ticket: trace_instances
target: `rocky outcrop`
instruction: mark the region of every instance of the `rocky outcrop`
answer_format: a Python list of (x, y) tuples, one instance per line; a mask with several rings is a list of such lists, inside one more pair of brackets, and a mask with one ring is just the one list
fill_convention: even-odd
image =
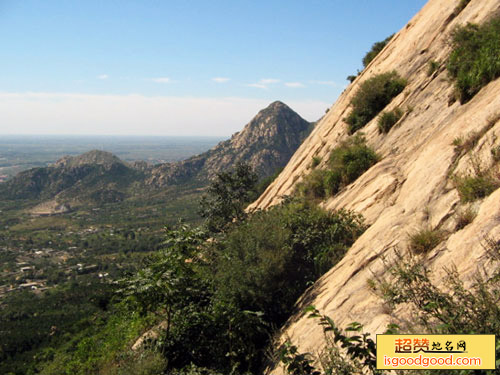
[(159, 186), (176, 184), (193, 180), (199, 182), (205, 182), (211, 180), (219, 173), (232, 168), (239, 162), (249, 163), (261, 177), (268, 177), (284, 166), (301, 143), (309, 133), (312, 125), (303, 119), (295, 112), (282, 102), (276, 101), (261, 111), (246, 125), (242, 131), (235, 134), (228, 140), (222, 142), (207, 152), (177, 163), (166, 163), (154, 168), (151, 176), (148, 180), (148, 184)]
[[(352, 209), (364, 215), (370, 227), (356, 242), (342, 261), (321, 278), (306, 294), (303, 298), (331, 317), (342, 327), (353, 321), (361, 322), (371, 334), (383, 332), (390, 320), (404, 317), (404, 311), (396, 310), (392, 317), (380, 298), (371, 293), (367, 283), (368, 279), (387, 272), (381, 257), (392, 258), (396, 248), (405, 253), (408, 245), (408, 234), (424, 227), (439, 228), (448, 233), (447, 238), (421, 259), (431, 268), (438, 283), (444, 275), (443, 267), (455, 265), (464, 280), (469, 280), (479, 266), (488, 267), (483, 246), (485, 234), (500, 239), (500, 189), (474, 205), (478, 213), (473, 223), (460, 230), (456, 230), (456, 214), (463, 206), (450, 175), (471, 173), (474, 165), (479, 163), (483, 168), (493, 168), (491, 149), (500, 143), (500, 80), (493, 81), (485, 87), (469, 102), (463, 105), (457, 102), (448, 103), (453, 91), (453, 83), (449, 80), (445, 66), (450, 50), (450, 34), (454, 27), (468, 22), (481, 23), (500, 12), (500, 3), (496, 0), (472, 0), (457, 16), (455, 9), (458, 2), (454, 0), (430, 0), (424, 7), (388, 44), (344, 92), (293, 156), (282, 172), (250, 209), (264, 209), (279, 202), (283, 196), (291, 194), (295, 186), (310, 170), (312, 157), (322, 158), (319, 168), (325, 164), (331, 149), (347, 136), (347, 127), (343, 119), (350, 113), (350, 101), (362, 82), (379, 73), (395, 70), (409, 81), (402, 93), (395, 98), (386, 109), (401, 108), (406, 112), (403, 117), (388, 134), (379, 134), (376, 118), (362, 129), (370, 146), (381, 156), (381, 160), (357, 180), (335, 196), (320, 204), (327, 209)], [(323, 342), (323, 333), (318, 323), (298, 312), (283, 330), (281, 340), (289, 338), (304, 352), (318, 352)], [(457, 137), (465, 137), (482, 130), (486, 131), (471, 151), (463, 156), (456, 153), (453, 143)], [(428, 69), (430, 60), (440, 62), (438, 70), (429, 76)]]

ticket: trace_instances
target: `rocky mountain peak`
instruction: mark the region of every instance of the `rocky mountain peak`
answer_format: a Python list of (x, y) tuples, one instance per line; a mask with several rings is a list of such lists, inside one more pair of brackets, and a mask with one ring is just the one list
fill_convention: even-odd
[(275, 101), (258, 113), (240, 132), (236, 133), (228, 140), (222, 142), (207, 152), (178, 163), (167, 163), (153, 169), (152, 177), (149, 182), (155, 185), (167, 185), (191, 179), (202, 181), (214, 178), (217, 173), (230, 169), (239, 162), (244, 162), (250, 164), (262, 178), (271, 175), (277, 170), (283, 167), (311, 130), (312, 124), (306, 121), (285, 104), (279, 101)]
[(125, 164), (118, 157), (109, 152), (104, 151), (95, 149), (74, 157), (70, 156), (66, 156), (57, 161), (54, 165), (54, 167), (59, 167), (72, 168), (81, 166), (86, 165), (100, 165), (105, 167), (109, 167), (115, 164)]

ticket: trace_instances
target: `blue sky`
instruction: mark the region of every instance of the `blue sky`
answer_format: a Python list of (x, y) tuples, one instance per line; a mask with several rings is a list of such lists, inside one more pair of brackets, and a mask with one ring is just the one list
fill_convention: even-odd
[(259, 0), (205, 1), (175, 0), (153, 1), (102, 0), (98, 1), (0, 0), (0, 32), (2, 71), (0, 78), (0, 133), (71, 134), (229, 135), (238, 130), (260, 109), (275, 100), (282, 100), (308, 120), (317, 120), (335, 100), (347, 83), (346, 76), (361, 68), (361, 59), (373, 43), (401, 29), (424, 4), (426, 0), (321, 0), (295, 1)]

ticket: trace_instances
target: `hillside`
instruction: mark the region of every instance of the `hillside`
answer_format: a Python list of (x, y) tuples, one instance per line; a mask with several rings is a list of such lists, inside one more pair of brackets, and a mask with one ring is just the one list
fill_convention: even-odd
[(72, 198), (85, 199), (90, 199), (98, 203), (119, 201), (123, 199), (125, 190), (133, 183), (141, 181), (144, 177), (142, 172), (132, 167), (115, 156), (107, 152), (97, 150), (93, 150), (75, 157), (66, 156), (49, 167), (34, 168), (20, 173), (0, 187), (0, 192), (6, 199), (28, 199), (45, 200), (55, 198), (62, 201)]
[[(496, 238), (500, 236), (498, 213), (500, 209), (500, 191), (496, 190), (489, 196), (471, 203), (462, 203), (452, 176), (471, 176), (478, 170), (496, 170), (493, 150), (499, 145), (500, 123), (500, 81), (496, 79), (483, 88), (469, 101), (463, 104), (449, 99), (454, 96), (453, 82), (449, 78), (446, 65), (451, 50), (450, 39), (455, 26), (470, 23), (480, 24), (500, 13), (500, 3), (496, 0), (471, 0), (460, 13), (456, 11), (457, 0), (430, 0), (424, 7), (388, 44), (343, 93), (293, 156), (283, 171), (249, 209), (265, 209), (280, 202), (283, 196), (291, 194), (299, 182), (310, 173), (313, 157), (321, 161), (316, 168), (325, 168), (331, 150), (349, 135), (344, 120), (351, 110), (350, 102), (362, 84), (375, 75), (395, 70), (408, 81), (402, 93), (395, 97), (386, 109), (402, 108), (404, 115), (386, 135), (377, 130), (378, 115), (362, 129), (368, 143), (380, 157), (380, 161), (354, 182), (335, 195), (322, 201), (320, 205), (329, 210), (344, 208), (355, 210), (363, 215), (370, 227), (354, 244), (342, 261), (322, 277), (303, 297), (304, 303), (315, 305), (321, 312), (333, 318), (338, 326), (343, 327), (354, 321), (362, 323), (371, 334), (384, 332), (389, 322), (400, 322), (408, 311), (402, 308), (391, 312), (379, 297), (370, 291), (367, 280), (385, 275), (388, 270), (382, 258), (392, 259), (396, 249), (407, 255), (410, 234), (423, 228), (438, 229), (446, 234), (444, 240), (427, 254), (422, 255), (421, 261), (432, 269), (437, 282), (441, 282), (445, 274), (443, 267), (455, 266), (463, 279), (468, 281), (479, 267), (488, 267), (483, 244), (486, 235)], [(291, 318), (281, 334), (282, 342), (288, 337), (303, 352), (317, 353), (323, 344), (323, 333), (318, 323), (299, 314)], [(476, 218), (461, 230), (457, 230), (458, 213), (468, 208), (478, 211)], [(460, 145), (472, 139), (465, 152)], [(435, 66), (435, 71), (428, 70), (431, 65)]]
[(194, 181), (205, 182), (214, 178), (216, 174), (232, 168), (239, 162), (244, 162), (250, 164), (260, 177), (268, 177), (284, 166), (311, 130), (312, 125), (301, 117), (284, 103), (276, 101), (258, 113), (240, 132), (236, 133), (228, 140), (222, 142), (207, 152), (178, 163), (166, 163), (153, 168), (147, 183), (156, 186), (162, 186), (176, 184), (180, 182)]

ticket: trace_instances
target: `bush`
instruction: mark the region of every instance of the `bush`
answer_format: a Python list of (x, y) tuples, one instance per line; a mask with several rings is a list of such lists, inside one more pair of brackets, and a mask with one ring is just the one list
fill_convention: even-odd
[(266, 321), (278, 326), (286, 320), (291, 312), (296, 300), (310, 283), (315, 280), (342, 258), (345, 253), (355, 240), (365, 229), (362, 218), (357, 214), (347, 211), (329, 212), (299, 201), (294, 201), (256, 214), (228, 235), (227, 239), (217, 245), (215, 288), (223, 300), (229, 301), (243, 310), (260, 311)]
[(483, 198), (487, 196), (497, 189), (500, 185), (498, 180), (487, 174), (479, 174), (475, 176), (455, 176), (454, 179), (455, 185), (458, 191), (460, 198), (462, 202), (471, 202)]
[(453, 15), (456, 16), (466, 7), (471, 0), (460, 0), (458, 4), (455, 8), (453, 12)]
[(314, 168), (320, 164), (321, 160), (321, 158), (317, 156), (312, 157), (311, 168)]
[(423, 228), (409, 235), (409, 247), (412, 252), (416, 254), (427, 253), (438, 245), (443, 239), (443, 234), (440, 230), (425, 228)]
[(403, 111), (398, 107), (391, 111), (384, 111), (379, 118), (378, 123), (379, 132), (382, 133), (388, 133), (393, 126), (400, 120), (403, 114)]
[(351, 101), (352, 110), (345, 120), (347, 122), (349, 133), (352, 134), (363, 127), (388, 105), (394, 97), (401, 93), (406, 85), (406, 80), (400, 77), (396, 71), (392, 71), (374, 76), (361, 84), (360, 88)]
[(469, 224), (473, 222), (473, 221), (477, 215), (477, 212), (475, 211), (470, 207), (466, 208), (457, 212), (456, 223), (456, 229), (458, 230), (462, 229)]
[(430, 62), (429, 60), (428, 66), (427, 75), (430, 76), (436, 71), (437, 71), (440, 65), (439, 62), (435, 61), (436, 60), (431, 60)]
[(325, 189), (325, 184), (324, 182), (327, 175), (327, 171), (318, 169), (312, 171), (307, 175), (303, 179), (297, 186), (296, 191), (299, 196), (313, 200), (325, 198), (326, 194)]
[(452, 34), (452, 50), (447, 67), (450, 76), (455, 79), (455, 85), (457, 97), (462, 104), (471, 99), (484, 86), (500, 76), (500, 18), (498, 17), (481, 26), (470, 24), (455, 29)]
[(393, 34), (382, 41), (377, 42), (373, 44), (370, 51), (366, 53), (362, 60), (363, 66), (366, 68), (369, 64), (382, 50), (392, 38), (395, 35)]
[(331, 151), (327, 170), (314, 170), (305, 177), (302, 182), (298, 185), (297, 190), (299, 196), (312, 199), (322, 199), (328, 195), (335, 195), (342, 187), (346, 186), (354, 181), (373, 165), (378, 161), (378, 157), (374, 151), (366, 144), (366, 140), (359, 134), (348, 139)]
[(378, 156), (370, 147), (366, 145), (366, 140), (361, 135), (356, 135), (342, 143), (331, 152), (329, 161), (330, 171), (327, 180), (329, 182), (326, 187), (331, 194), (335, 194), (340, 188), (353, 182), (367, 170), (378, 161)]

